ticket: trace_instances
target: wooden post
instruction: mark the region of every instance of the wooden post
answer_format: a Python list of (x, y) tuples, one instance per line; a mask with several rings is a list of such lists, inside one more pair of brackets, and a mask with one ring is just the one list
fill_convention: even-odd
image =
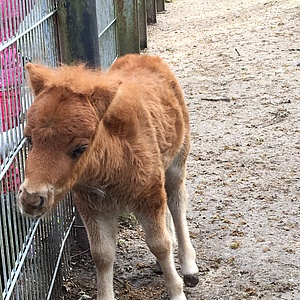
[(97, 37), (98, 31), (97, 33), (96, 5), (95, 0), (88, 0), (84, 1), (80, 0), (60, 0), (58, 10), (59, 34), (59, 39), (61, 54), (61, 61), (68, 64), (74, 63), (74, 61), (83, 61), (92, 66), (100, 66), (99, 46)]
[[(58, 15), (58, 34), (61, 56), (61, 62), (68, 64), (71, 64), (75, 62), (81, 61), (92, 67), (100, 67), (100, 54), (99, 49), (97, 25), (95, 0), (88, 0), (84, 1), (80, 0), (59, 0)], [(88, 236), (78, 211), (76, 209), (75, 224), (74, 222), (75, 240), (83, 250), (89, 249), (89, 245)]]
[(147, 9), (147, 23), (155, 23), (157, 22), (156, 15), (157, 10), (156, 5), (156, 0), (146, 0), (147, 6), (146, 5)]
[(165, 11), (165, 0), (156, 0), (157, 4), (157, 12), (160, 12)]
[(146, 0), (139, 0), (139, 18), (140, 36), (140, 49), (142, 50), (146, 48), (147, 48), (147, 23), (146, 4)]
[(117, 32), (117, 36), (119, 55), (120, 56), (124, 55), (128, 53), (140, 53), (140, 39), (138, 11), (139, 11), (138, 6), (138, 0), (115, 0), (116, 14)]

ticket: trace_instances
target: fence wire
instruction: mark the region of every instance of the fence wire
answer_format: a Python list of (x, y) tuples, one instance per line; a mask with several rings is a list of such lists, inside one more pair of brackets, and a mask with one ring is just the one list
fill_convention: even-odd
[(20, 183), (24, 178), (24, 168), (28, 150), (23, 135), (26, 112), (33, 100), (32, 95), (28, 88), (25, 77), (24, 66), (28, 61), (39, 62), (51, 66), (57, 66), (59, 59), (57, 27), (57, 2), (52, 0), (0, 0), (0, 64), (1, 68), (0, 79), (0, 160), (1, 164), (0, 175), (1, 182), (0, 223), (0, 299), (18, 299), (23, 300), (60, 299), (63, 275), (68, 268), (66, 256), (69, 248), (64, 246), (74, 220), (74, 211), (70, 194), (49, 218), (44, 220), (32, 221), (20, 215), (16, 205), (16, 197)]

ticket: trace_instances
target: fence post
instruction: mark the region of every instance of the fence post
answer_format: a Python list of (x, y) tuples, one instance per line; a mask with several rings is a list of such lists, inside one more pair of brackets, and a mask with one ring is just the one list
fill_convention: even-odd
[(146, 4), (146, 0), (139, 0), (139, 18), (140, 36), (140, 49), (142, 50), (146, 48), (147, 48), (147, 21)]
[(139, 25), (138, 10), (138, 0), (115, 0), (116, 13), (117, 31), (117, 37), (119, 54), (120, 56), (124, 55), (128, 53), (139, 53), (140, 51)]
[[(96, 12), (96, 0), (63, 0), (59, 2), (58, 12), (59, 36), (59, 42), (61, 50), (61, 60), (63, 63), (70, 64), (80, 61), (87, 63), (88, 66), (95, 67), (100, 67), (100, 56)], [(75, 215), (76, 215), (74, 224), (75, 240), (81, 248), (85, 250), (89, 248), (89, 243), (85, 227), (77, 210), (76, 210)]]
[(156, 4), (156, 0), (146, 0), (147, 8), (147, 23), (155, 23), (157, 22), (156, 15), (157, 9)]
[(61, 0), (59, 3), (58, 16), (60, 43), (62, 57), (61, 58), (62, 62), (69, 64), (75, 61), (83, 61), (92, 66), (100, 66), (99, 44), (97, 39), (98, 33), (97, 29), (96, 6), (95, 0)]
[(160, 12), (165, 11), (165, 0), (156, 0), (157, 2), (157, 12)]

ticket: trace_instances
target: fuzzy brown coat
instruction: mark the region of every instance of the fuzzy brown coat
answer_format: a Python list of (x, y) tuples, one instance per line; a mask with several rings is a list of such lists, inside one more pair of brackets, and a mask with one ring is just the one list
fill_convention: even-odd
[(195, 261), (195, 253), (190, 242), (186, 221), (185, 164), (189, 150), (190, 138), (189, 118), (182, 91), (176, 78), (167, 65), (158, 57), (135, 55), (128, 55), (118, 59), (108, 71), (89, 70), (82, 66), (65, 66), (55, 69), (29, 63), (26, 67), (29, 73), (31, 85), (36, 98), (28, 112), (25, 133), (31, 148), (26, 165), (25, 180), (20, 189), (19, 206), (22, 212), (33, 217), (40, 217), (46, 213), (72, 189), (76, 195), (76, 204), (88, 231), (92, 254), (96, 264), (98, 279), (98, 299), (113, 300), (112, 277), (112, 266), (114, 258), (114, 246), (117, 229), (117, 216), (125, 211), (135, 213), (144, 227), (147, 244), (156, 257), (164, 273), (167, 288), (172, 299), (181, 300), (186, 299), (183, 293), (182, 283), (175, 269), (171, 249), (172, 222), (165, 222), (170, 210), (174, 222), (178, 240), (179, 256), (186, 284), (193, 287), (198, 282), (195, 275), (198, 271)]

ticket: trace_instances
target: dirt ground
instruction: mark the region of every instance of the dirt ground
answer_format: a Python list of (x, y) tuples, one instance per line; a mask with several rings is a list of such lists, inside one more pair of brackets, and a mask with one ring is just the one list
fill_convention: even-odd
[[(192, 148), (188, 164), (187, 183), (190, 200), (188, 217), (192, 241), (195, 246), (200, 273), (200, 284), (194, 289), (185, 289), (188, 300), (289, 299), (300, 300), (300, 95), (299, 83), (300, 73), (300, 1), (292, 0), (267, 1), (263, 0), (175, 0), (166, 4), (166, 12), (158, 15), (158, 23), (148, 27), (148, 49), (144, 52), (162, 56), (169, 64), (179, 78), (185, 93), (190, 113), (192, 136)], [(116, 299), (125, 300), (169, 299), (165, 291), (162, 276), (155, 273), (152, 268), (154, 260), (144, 243), (142, 230), (134, 219), (125, 219), (120, 226), (117, 259), (115, 266), (115, 285)], [(66, 291), (65, 299), (96, 299), (95, 270), (89, 254), (75, 247), (73, 252), (71, 276), (65, 287)]]

